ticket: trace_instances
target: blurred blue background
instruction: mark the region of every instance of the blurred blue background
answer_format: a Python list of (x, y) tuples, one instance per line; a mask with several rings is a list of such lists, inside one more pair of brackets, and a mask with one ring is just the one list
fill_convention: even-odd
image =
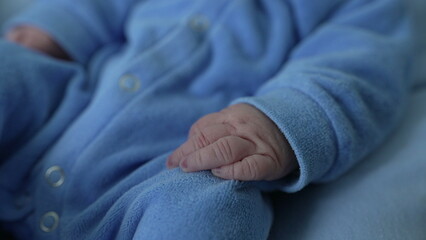
[[(418, 47), (417, 46), (418, 51), (416, 51), (417, 57), (417, 61), (413, 63), (413, 68), (417, 70), (414, 73), (414, 86), (422, 85), (426, 85), (426, 68), (424, 67), (426, 64), (426, 25), (424, 24), (426, 21), (426, 0), (405, 0), (411, 7), (415, 20), (417, 32), (419, 38)], [(27, 5), (32, 2), (37, 0), (0, 0), (0, 29), (5, 20), (15, 14), (21, 10)]]
[(9, 17), (15, 13), (19, 11), (27, 4), (33, 0), (0, 0), (0, 24), (1, 24)]

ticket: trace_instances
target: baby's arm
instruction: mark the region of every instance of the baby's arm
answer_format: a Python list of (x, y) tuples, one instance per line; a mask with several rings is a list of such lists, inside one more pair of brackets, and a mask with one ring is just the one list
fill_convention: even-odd
[[(259, 89), (255, 96), (238, 99), (232, 103), (246, 103), (254, 106), (274, 122), (284, 135), (294, 152), (299, 166), (298, 178), (286, 178), (275, 182), (275, 187), (290, 192), (297, 191), (311, 182), (322, 182), (334, 179), (342, 174), (377, 147), (395, 126), (402, 112), (410, 79), (409, 67), (411, 46), (413, 42), (413, 37), (410, 31), (410, 21), (406, 6), (408, 2), (400, 0), (377, 0), (373, 1), (355, 0), (338, 2), (330, 0), (318, 2), (306, 0), (290, 1), (297, 20), (293, 38), (301, 39), (289, 57), (287, 62), (278, 74)], [(185, 165), (190, 166), (190, 171), (196, 169), (191, 161), (181, 162), (186, 154), (197, 148), (190, 145), (204, 140), (195, 141), (190, 139), (169, 159), (170, 166)], [(225, 150), (242, 158), (253, 153), (266, 153), (252, 143), (250, 138), (245, 152), (227, 150), (232, 148), (225, 145)], [(207, 155), (196, 151), (191, 157), (193, 162), (206, 168), (208, 165), (202, 162), (215, 160), (214, 150), (205, 160), (199, 160)], [(224, 163), (234, 162), (236, 158), (231, 157), (227, 160), (211, 166), (213, 168)], [(243, 162), (236, 162), (233, 167), (224, 169), (234, 169), (238, 165), (242, 166)], [(274, 177), (280, 175), (271, 171)], [(289, 167), (288, 171), (294, 168), (294, 164)], [(245, 118), (249, 123), (252, 118)], [(289, 160), (277, 159), (284, 162)], [(212, 135), (218, 133), (213, 130)]]
[(273, 180), (281, 178), (285, 176), (296, 168), (297, 163), (291, 148), (276, 125), (270, 119), (257, 109), (247, 104), (235, 104), (219, 112), (208, 115), (202, 118), (193, 125), (190, 131), (188, 140), (170, 156), (167, 165), (170, 168), (180, 166), (184, 171), (189, 172), (213, 169), (212, 173), (217, 176), (227, 179), (248, 180)]
[(63, 58), (68, 56), (72, 59), (81, 63), (86, 63), (99, 48), (112, 42), (122, 41), (123, 37), (123, 27), (130, 10), (137, 0), (122, 0), (118, 1), (112, 0), (40, 0), (34, 2), (28, 9), (7, 23), (4, 30), (8, 39), (28, 47), (48, 54), (57, 57)]

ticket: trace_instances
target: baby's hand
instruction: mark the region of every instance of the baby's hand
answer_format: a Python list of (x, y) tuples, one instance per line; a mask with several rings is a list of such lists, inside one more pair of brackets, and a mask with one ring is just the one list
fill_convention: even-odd
[(70, 59), (66, 52), (57, 44), (55, 40), (46, 33), (39, 29), (35, 27), (29, 26), (20, 26), (13, 29), (6, 34), (6, 39), (12, 42), (14, 42), (28, 48), (48, 55), (57, 58), (66, 60)]
[(247, 104), (236, 104), (216, 113), (210, 114), (197, 121), (191, 128), (189, 135), (189, 139), (177, 149), (174, 152), (169, 158), (167, 162), (167, 168), (173, 168), (179, 166), (186, 172), (191, 172), (211, 169), (213, 174), (224, 179), (232, 179), (248, 181), (253, 180), (275, 180), (284, 177), (297, 167), (297, 162), (291, 147), (278, 128), (270, 119), (257, 109)]

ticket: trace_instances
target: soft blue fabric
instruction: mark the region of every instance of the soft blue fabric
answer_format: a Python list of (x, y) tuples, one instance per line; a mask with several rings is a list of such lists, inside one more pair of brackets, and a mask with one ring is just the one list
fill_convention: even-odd
[(386, 142), (364, 161), (338, 180), (331, 183), (320, 185), (313, 185), (295, 194), (275, 194), (274, 199), (274, 222), (269, 240), (283, 239), (290, 240), (339, 240), (343, 239), (358, 240), (370, 239), (397, 240), (424, 240), (426, 235), (426, 206), (425, 202), (426, 196), (426, 150), (425, 146), (426, 140), (426, 87), (412, 91), (407, 110), (402, 124), (391, 136)]
[[(411, 52), (415, 37), (404, 0), (328, 0), (317, 2), (306, 0), (269, 1), (265, 0), (169, 1), (43, 0), (5, 26), (5, 31), (19, 24), (32, 24), (51, 34), (77, 62), (69, 63), (48, 58), (5, 42), (0, 43), (1, 54), (8, 57), (0, 60), (0, 145), (1, 149), (0, 186), (0, 217), (3, 227), (26, 239), (263, 239), (267, 237), (272, 221), (271, 206), (257, 187), (267, 190), (297, 191), (312, 182), (324, 182), (337, 178), (377, 147), (394, 127), (402, 114), (407, 92), (412, 80)], [(300, 167), (299, 173), (280, 181), (251, 184), (217, 179), (208, 172), (185, 174), (176, 169), (171, 171), (165, 169), (164, 162), (168, 154), (185, 140), (188, 129), (199, 117), (238, 102), (249, 103), (261, 110), (274, 121), (288, 139), (296, 154)], [(59, 214), (59, 225), (54, 231), (46, 233), (39, 228), (39, 220), (49, 210)], [(53, 166), (61, 166), (65, 175), (64, 185), (52, 187), (45, 180), (45, 171)]]
[(0, 0), (0, 24), (3, 24), (7, 19), (11, 17), (15, 14), (20, 11), (28, 5), (33, 0)]

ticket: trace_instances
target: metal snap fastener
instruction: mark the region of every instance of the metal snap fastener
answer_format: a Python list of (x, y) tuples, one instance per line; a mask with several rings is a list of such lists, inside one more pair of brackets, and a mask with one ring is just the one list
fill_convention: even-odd
[(132, 75), (127, 74), (125, 75), (124, 75), (120, 78), (119, 85), (122, 89), (128, 92), (136, 92), (140, 87), (141, 86), (140, 81), (138, 78)]
[(62, 185), (63, 184), (65, 179), (65, 175), (64, 171), (61, 167), (57, 166), (53, 166), (49, 168), (48, 168), (45, 173), (45, 178), (49, 185), (53, 187), (58, 187)]
[(210, 24), (209, 23), (208, 19), (206, 17), (199, 15), (192, 17), (189, 21), (189, 26), (195, 31), (200, 32), (204, 32), (208, 29)]
[(58, 226), (59, 224), (59, 216), (56, 212), (52, 211), (46, 213), (41, 217), (40, 222), (40, 229), (44, 232), (50, 232), (54, 231)]

